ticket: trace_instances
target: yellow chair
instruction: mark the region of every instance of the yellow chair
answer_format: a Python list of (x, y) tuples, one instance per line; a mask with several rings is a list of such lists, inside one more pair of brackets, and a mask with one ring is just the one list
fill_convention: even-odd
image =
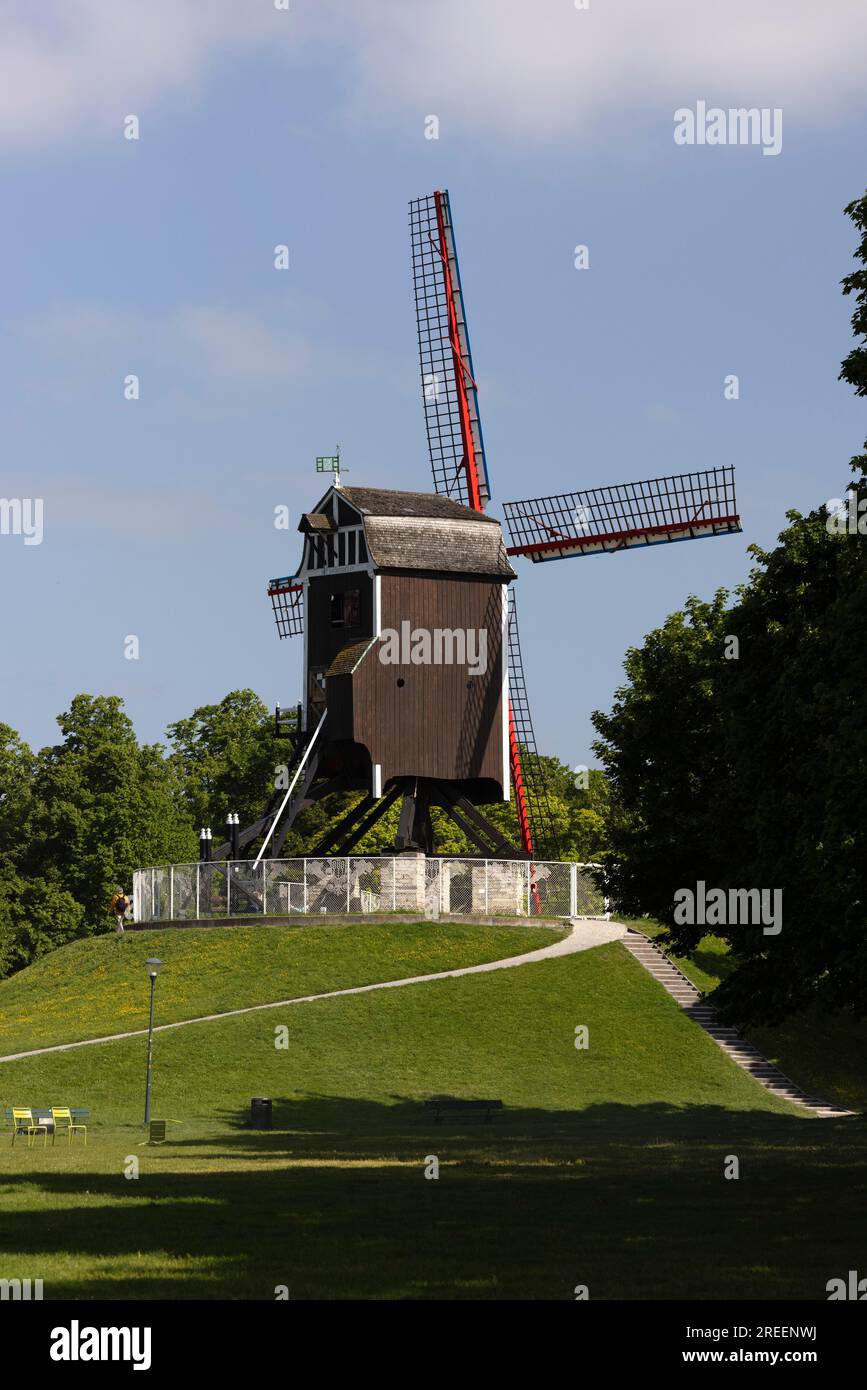
[(47, 1145), (48, 1129), (46, 1124), (34, 1121), (32, 1109), (13, 1107), (13, 1126), (12, 1141), (13, 1147), (16, 1138), (27, 1134), (28, 1147), (32, 1147), (35, 1137), (41, 1132), (44, 1137), (44, 1146)]
[(58, 1130), (62, 1125), (66, 1132), (68, 1144), (72, 1142), (72, 1138), (75, 1133), (83, 1133), (85, 1146), (87, 1142), (87, 1127), (82, 1123), (74, 1122), (69, 1108), (60, 1108), (52, 1107), (51, 1115), (54, 1122), (53, 1143), (55, 1142)]

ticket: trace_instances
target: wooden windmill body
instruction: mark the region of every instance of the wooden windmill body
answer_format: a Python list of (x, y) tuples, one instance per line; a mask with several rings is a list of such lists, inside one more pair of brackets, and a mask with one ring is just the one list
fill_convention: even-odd
[[(460, 810), (509, 796), (509, 760), (506, 628), (508, 617), (507, 585), (513, 576), (499, 523), (440, 495), (335, 486), (300, 521), (304, 552), (292, 586), (303, 586), (305, 648), (302, 723), (308, 733), (322, 725), (318, 771), (350, 790), (363, 790), (376, 802), (385, 793), (402, 794), (413, 803), (400, 836), (401, 848), (433, 849), (427, 812), (431, 803)], [(504, 846), (519, 855), (519, 846)]]

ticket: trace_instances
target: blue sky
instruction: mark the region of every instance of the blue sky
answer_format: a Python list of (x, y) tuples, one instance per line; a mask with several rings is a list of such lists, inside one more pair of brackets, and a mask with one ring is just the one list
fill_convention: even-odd
[[(625, 651), (685, 600), (746, 579), (749, 542), (772, 545), (789, 507), (806, 509), (842, 492), (866, 430), (865, 408), (836, 377), (851, 342), (850, 305), (838, 292), (856, 243), (842, 206), (864, 192), (865, 6), (842, 0), (827, 8), (797, 0), (715, 5), (687, 0), (593, 0), (583, 13), (569, 0), (442, 0), (426, 7), (389, 0), (291, 0), (286, 12), (269, 0), (10, 3), (0, 17), (4, 288), (0, 350), (3, 446), (0, 496), (44, 498), (43, 544), (0, 535), (3, 635), (0, 716), (36, 747), (56, 740), (55, 717), (78, 691), (121, 694), (143, 740), (161, 739), (168, 722), (245, 685), (271, 705), (299, 698), (300, 644), (278, 641), (265, 591), (268, 578), (296, 568), (298, 535), (273, 528), (275, 505), (300, 513), (320, 495), (313, 458), (340, 443), (350, 483), (424, 490), (430, 486), (417, 367), (406, 202), (441, 186), (451, 194), (495, 502), (734, 463), (745, 535), (534, 567), (518, 561), (522, 639), (539, 746), (574, 764), (591, 761), (589, 711), (610, 706)], [(758, 146), (676, 146), (672, 113), (697, 103), (781, 109), (782, 153), (768, 158)], [(126, 374), (140, 375), (141, 400), (123, 400)], [(273, 269), (275, 244), (290, 246), (290, 270)], [(723, 399), (726, 374), (739, 375), (740, 400)], [(574, 270), (573, 247), (589, 246), (590, 269)], [(123, 139), (124, 117), (139, 116), (140, 140)], [(139, 637), (139, 660), (124, 659), (124, 638)], [(427, 115), (439, 116), (439, 140), (424, 139)]]

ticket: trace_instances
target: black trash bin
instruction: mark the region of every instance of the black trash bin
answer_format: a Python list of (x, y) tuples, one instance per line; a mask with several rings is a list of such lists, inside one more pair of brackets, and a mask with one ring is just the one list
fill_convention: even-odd
[(251, 1128), (259, 1130), (272, 1130), (272, 1100), (268, 1098), (252, 1098), (251, 1103)]

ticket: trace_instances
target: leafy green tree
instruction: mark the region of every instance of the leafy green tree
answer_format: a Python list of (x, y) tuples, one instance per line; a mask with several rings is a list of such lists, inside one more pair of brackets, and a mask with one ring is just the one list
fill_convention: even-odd
[(574, 798), (570, 799), (570, 834), (563, 848), (563, 858), (585, 863), (606, 862), (609, 851), (608, 827), (610, 794), (607, 778), (601, 769), (591, 768), (589, 772), (589, 786), (585, 789), (576, 789)]
[(752, 550), (758, 563), (733, 609), (726, 609), (722, 593), (709, 605), (693, 600), (626, 658), (629, 684), (619, 690), (611, 714), (594, 714), (600, 757), (611, 781), (610, 882), (619, 909), (668, 922), (672, 946), (682, 953), (695, 948), (707, 927), (675, 921), (675, 893), (682, 888), (756, 889), (782, 893), (782, 931), (769, 937), (756, 925), (730, 923), (713, 929), (728, 941), (737, 967), (717, 991), (719, 1005), (741, 1021), (778, 1021), (818, 998), (831, 1007), (867, 1011), (867, 738), (862, 713), (867, 670), (867, 543), (858, 533), (833, 533), (824, 508), (804, 517), (793, 511), (774, 551)]
[[(728, 940), (736, 967), (716, 993), (721, 1006), (743, 1021), (777, 1021), (817, 1000), (832, 1008), (867, 1012), (867, 734), (862, 712), (867, 673), (867, 544), (860, 504), (867, 501), (867, 477), (852, 486), (853, 505), (843, 522), (820, 508), (806, 517), (792, 511), (775, 550), (751, 549), (757, 564), (730, 611), (720, 593), (711, 606), (692, 600), (625, 660), (629, 683), (619, 691), (611, 714), (595, 714), (599, 752), (611, 784), (610, 838), (614, 897), (625, 911), (651, 914), (670, 924), (671, 942), (681, 952), (695, 947), (705, 927), (674, 921), (674, 893), (703, 881), (709, 887), (782, 892), (782, 931), (768, 937), (758, 925), (731, 924), (713, 928)], [(867, 197), (846, 209), (863, 236), (856, 254), (862, 266), (843, 281), (844, 293), (857, 296), (853, 327), (858, 340), (840, 372), (862, 397), (867, 391)], [(724, 659), (724, 638), (736, 641), (736, 650)], [(852, 461), (863, 475), (867, 454)]]
[[(848, 382), (859, 396), (867, 396), (867, 193), (859, 199), (849, 204), (845, 210), (860, 234), (859, 243), (854, 256), (860, 263), (859, 268), (845, 277), (842, 282), (844, 295), (855, 295), (856, 306), (852, 319), (853, 333), (858, 340), (842, 364), (840, 378)], [(867, 453), (853, 457), (851, 467), (856, 473), (867, 474)]]
[(867, 537), (856, 533), (829, 534), (825, 510), (803, 517), (793, 511), (774, 551), (753, 550), (759, 563), (733, 617), (741, 652), (721, 693), (731, 776), (723, 805), (725, 818), (739, 833), (728, 837), (729, 872), (720, 886), (751, 885), (782, 889), (782, 932), (770, 940), (755, 930), (739, 928), (727, 932), (739, 969), (719, 997), (741, 1016), (775, 1021), (819, 997), (828, 1007), (867, 1010), (867, 733), (862, 711), (867, 683)]
[(7, 873), (20, 856), (23, 840), (22, 830), (29, 818), (35, 761), (32, 751), (9, 725), (0, 722), (0, 878), (4, 869)]
[(19, 910), (21, 895), (24, 885), (23, 880), (7, 867), (0, 878), (0, 978), (4, 977), (28, 962), (27, 950), (21, 938), (20, 927), (21, 918)]
[(77, 695), (58, 722), (64, 741), (41, 752), (37, 757), (27, 844), (22, 860), (23, 876), (65, 890), (82, 908), (90, 931), (106, 921), (107, 900), (118, 885), (130, 889), (133, 870), (144, 864), (195, 859), (196, 836), (181, 804), (175, 774), (160, 745), (140, 748), (120, 697)]
[(607, 813), (609, 891), (622, 912), (638, 915), (646, 913), (671, 923), (675, 889), (695, 883), (697, 866), (703, 878), (718, 876), (725, 862), (718, 845), (714, 806), (726, 777), (722, 718), (717, 697), (718, 681), (726, 665), (726, 635), (731, 631), (727, 592), (720, 590), (709, 604), (691, 596), (684, 608), (647, 636), (642, 647), (628, 650), (624, 664), (629, 683), (617, 689), (612, 713), (595, 712), (591, 718), (600, 737), (594, 745), (606, 775), (610, 798)]
[(14, 950), (10, 964), (13, 969), (26, 964), (74, 939), (92, 934), (95, 927), (86, 920), (85, 908), (56, 879), (29, 879), (22, 882), (14, 904), (13, 917), (15, 929)]
[(280, 769), (291, 762), (292, 754), (288, 741), (275, 733), (273, 716), (252, 689), (229, 692), (219, 703), (197, 708), (189, 717), (170, 724), (167, 731), (172, 747), (171, 760), (187, 813), (195, 828), (211, 825), (215, 841), (224, 837), (227, 813), (238, 812), (241, 827), (259, 818), (280, 774)]

